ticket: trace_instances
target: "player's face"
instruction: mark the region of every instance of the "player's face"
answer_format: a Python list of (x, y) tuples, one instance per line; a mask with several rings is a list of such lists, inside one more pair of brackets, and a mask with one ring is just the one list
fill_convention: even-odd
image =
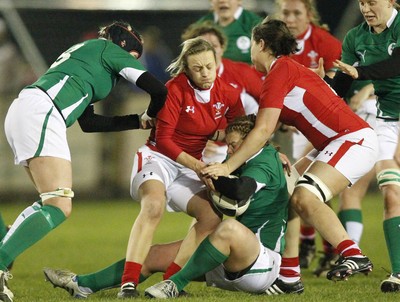
[(251, 42), (251, 59), (254, 66), (256, 70), (263, 73), (267, 73), (267, 71), (266, 67), (268, 63), (266, 60), (265, 52), (263, 49), (263, 42), (262, 40), (257, 43), (252, 37)]
[(239, 147), (243, 141), (242, 135), (238, 132), (234, 131), (229, 133), (228, 133), (225, 138), (226, 143), (228, 147), (227, 153), (229, 154), (227, 155), (231, 155), (235, 152), (236, 152)]
[(213, 11), (217, 14), (219, 18), (219, 22), (224, 26), (229, 24), (235, 20), (234, 15), (237, 10), (241, 5), (242, 1), (240, 0), (211, 0), (211, 6)]
[(310, 18), (310, 14), (307, 10), (303, 2), (299, 0), (287, 0), (282, 2), (280, 8), (280, 12), (281, 20), (285, 22), (292, 34), (296, 37), (304, 33), (307, 29), (311, 21)]
[(214, 82), (216, 78), (216, 62), (213, 51), (209, 50), (204, 52), (188, 56), (187, 61), (187, 75), (192, 81), (195, 85), (202, 89), (207, 89), (211, 88), (211, 87)]
[(375, 32), (379, 33), (386, 29), (387, 25), (387, 21), (391, 18), (394, 0), (359, 0), (359, 5), (361, 12), (363, 15), (365, 20), (369, 26), (373, 27)]
[(202, 38), (210, 43), (214, 48), (216, 53), (217, 67), (220, 65), (224, 51), (220, 42), (217, 36), (211, 33), (208, 33), (201, 36), (201, 38)]

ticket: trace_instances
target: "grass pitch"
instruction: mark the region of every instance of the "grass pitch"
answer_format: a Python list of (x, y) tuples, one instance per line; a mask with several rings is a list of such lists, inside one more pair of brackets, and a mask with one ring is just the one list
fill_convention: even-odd
[[(50, 283), (44, 281), (42, 267), (67, 268), (79, 274), (96, 271), (124, 257), (128, 237), (130, 232), (131, 226), (139, 211), (139, 205), (130, 200), (86, 201), (75, 198), (72, 217), (37, 244), (18, 257), (12, 270), (14, 278), (8, 282), (15, 296), (14, 302), (51, 301), (69, 301), (73, 300), (66, 291), (58, 288), (54, 289)], [(380, 292), (379, 285), (390, 269), (382, 227), (382, 199), (379, 193), (370, 193), (365, 199), (363, 204), (364, 230), (361, 246), (363, 252), (369, 256), (374, 264), (374, 270), (369, 276), (359, 275), (353, 277), (347, 282), (333, 282), (323, 278), (316, 278), (311, 273), (318, 260), (314, 260), (310, 269), (302, 270), (302, 276), (306, 291), (301, 295), (275, 296), (256, 296), (243, 293), (235, 293), (207, 287), (202, 283), (193, 282), (185, 289), (192, 295), (187, 298), (179, 298), (179, 300), (228, 302), (235, 301), (289, 301), (308, 302), (343, 301), (347, 302), (358, 301), (399, 301), (400, 293), (394, 294), (384, 294)], [(166, 213), (155, 237), (155, 242), (167, 242), (178, 239), (183, 238), (191, 219), (184, 214)], [(6, 223), (11, 223), (27, 204), (1, 204), (1, 213)], [(88, 301), (121, 301), (116, 298), (118, 289), (110, 289), (91, 295)], [(144, 289), (161, 279), (161, 274), (155, 274), (138, 287), (142, 294)], [(149, 300), (142, 297), (135, 300), (140, 301)]]

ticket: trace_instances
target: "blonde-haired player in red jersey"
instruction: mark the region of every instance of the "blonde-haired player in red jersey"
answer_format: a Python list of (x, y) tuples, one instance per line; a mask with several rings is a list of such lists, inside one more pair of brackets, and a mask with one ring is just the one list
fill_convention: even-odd
[[(258, 110), (258, 101), (261, 92), (262, 80), (263, 74), (257, 71), (254, 67), (242, 62), (233, 61), (223, 57), (227, 44), (227, 38), (222, 29), (212, 21), (205, 21), (200, 23), (195, 23), (186, 28), (182, 35), (182, 41), (193, 38), (200, 37), (208, 41), (214, 48), (216, 53), (217, 71), (217, 76), (229, 84), (240, 91), (242, 103), (246, 114), (256, 114)], [(226, 157), (227, 147), (225, 143), (221, 142), (217, 142), (209, 140), (203, 154), (203, 160), (206, 162), (222, 162)]]
[(165, 278), (169, 277), (182, 267), (200, 242), (220, 223), (221, 217), (213, 209), (208, 200), (206, 188), (198, 176), (205, 164), (202, 160), (202, 152), (209, 138), (213, 137), (223, 139), (223, 131), (217, 131), (225, 128), (226, 122), (244, 114), (239, 91), (217, 77), (215, 51), (211, 44), (200, 38), (185, 41), (179, 56), (168, 68), (173, 78), (167, 83), (168, 93), (165, 105), (158, 115), (156, 129), (152, 131), (149, 141), (136, 152), (131, 179), (131, 197), (141, 203), (141, 210), (133, 225), (127, 249), (125, 266), (118, 297), (123, 298), (136, 297), (138, 293), (136, 288), (139, 281), (141, 269), (152, 243), (154, 233), (161, 219), (165, 208), (170, 211), (183, 211), (197, 220), (190, 230), (181, 247), (175, 260), (166, 271)]

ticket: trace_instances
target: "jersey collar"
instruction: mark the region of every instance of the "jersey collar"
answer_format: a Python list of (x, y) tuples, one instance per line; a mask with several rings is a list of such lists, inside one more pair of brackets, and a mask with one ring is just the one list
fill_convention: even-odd
[[(243, 7), (241, 5), (237, 10), (234, 15), (235, 20), (239, 19), (243, 11)], [(214, 12), (213, 14), (214, 16), (214, 22), (217, 23), (218, 23), (219, 18), (217, 14), (217, 13)]]

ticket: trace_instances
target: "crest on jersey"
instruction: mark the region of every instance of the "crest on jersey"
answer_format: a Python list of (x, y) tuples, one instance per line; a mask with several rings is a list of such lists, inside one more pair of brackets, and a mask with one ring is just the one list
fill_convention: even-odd
[(310, 68), (316, 68), (318, 67), (318, 63), (317, 59), (318, 57), (318, 53), (313, 50), (311, 50), (307, 55), (310, 59), (311, 60), (310, 64)]
[(248, 53), (251, 46), (251, 41), (249, 37), (245, 36), (241, 36), (237, 39), (236, 43), (237, 47), (241, 50), (242, 53)]
[(221, 112), (222, 108), (226, 105), (220, 102), (218, 102), (213, 105), (213, 106), (215, 109), (215, 119), (221, 118), (222, 114)]

